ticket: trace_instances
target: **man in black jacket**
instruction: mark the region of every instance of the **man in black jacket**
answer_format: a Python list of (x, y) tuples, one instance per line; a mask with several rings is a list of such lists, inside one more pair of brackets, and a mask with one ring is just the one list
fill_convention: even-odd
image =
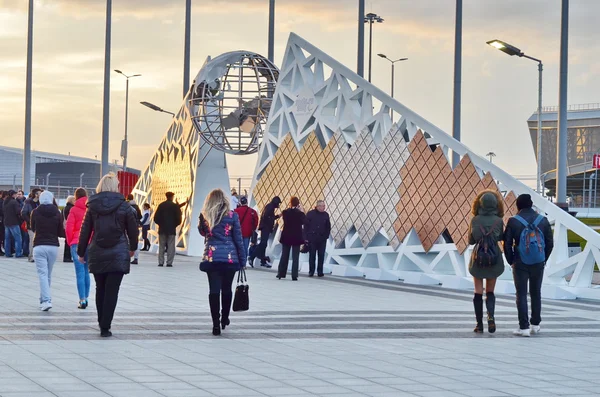
[(11, 257), (11, 247), (14, 242), (15, 257), (19, 258), (23, 256), (22, 245), (22, 238), (20, 226), (22, 222), (20, 216), (21, 208), (20, 204), (16, 201), (17, 194), (14, 190), (10, 190), (4, 202), (3, 210), (5, 233), (5, 253), (6, 257)]
[(165, 247), (167, 252), (167, 267), (172, 267), (175, 255), (176, 229), (182, 222), (182, 213), (179, 205), (173, 202), (174, 197), (174, 193), (167, 191), (166, 196), (167, 200), (161, 203), (156, 210), (154, 217), (154, 221), (159, 227), (159, 245), (158, 266), (162, 267), (164, 264)]
[[(504, 238), (504, 251), (506, 259), (513, 269), (513, 275), (516, 291), (516, 299), (519, 321), (519, 329), (514, 332), (515, 335), (528, 337), (533, 333), (540, 333), (541, 311), (541, 289), (545, 264), (553, 250), (553, 233), (549, 221), (543, 215), (537, 226), (543, 235), (545, 245), (544, 262), (532, 264), (526, 264), (521, 260), (518, 249), (522, 232), (525, 230), (525, 226), (519, 218), (511, 217), (506, 226)], [(530, 194), (522, 194), (517, 199), (518, 216), (531, 226), (540, 215), (533, 208), (533, 203)], [(531, 300), (531, 325), (528, 316), (528, 304), (527, 299), (528, 283)]]
[(331, 230), (330, 218), (328, 213), (325, 210), (326, 208), (324, 200), (319, 200), (316, 205), (315, 209), (308, 212), (305, 222), (305, 235), (309, 245), (309, 277), (313, 277), (315, 270), (315, 260), (318, 253), (318, 262), (317, 271), (318, 277), (324, 277), (323, 268), (326, 246)]
[[(260, 259), (261, 261), (260, 265), (267, 268), (271, 268), (270, 258), (266, 256), (266, 249), (270, 235), (273, 234), (275, 221), (280, 218), (280, 215), (275, 215), (275, 210), (278, 209), (281, 203), (281, 199), (277, 196), (272, 199), (270, 203), (265, 206), (261, 214), (259, 225), (260, 237), (260, 242), (255, 251), (255, 257)], [(250, 258), (250, 261), (253, 262), (254, 258)]]

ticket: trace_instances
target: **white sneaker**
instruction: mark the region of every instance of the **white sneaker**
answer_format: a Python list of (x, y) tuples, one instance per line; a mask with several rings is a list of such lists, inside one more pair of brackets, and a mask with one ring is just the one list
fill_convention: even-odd
[(513, 334), (513, 335), (526, 337), (530, 337), (531, 335), (531, 331), (528, 327), (528, 329), (519, 329), (514, 331)]
[(542, 328), (538, 325), (531, 325), (530, 332), (531, 330), (531, 334), (536, 334), (540, 333), (541, 329)]
[(52, 308), (52, 304), (49, 302), (43, 302), (40, 307), (41, 311), (47, 311)]

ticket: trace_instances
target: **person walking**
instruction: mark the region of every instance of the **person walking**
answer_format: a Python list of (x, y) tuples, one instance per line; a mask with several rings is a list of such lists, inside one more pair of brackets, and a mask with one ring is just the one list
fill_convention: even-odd
[(303, 228), (306, 216), (298, 198), (296, 197), (291, 197), (288, 208), (282, 212), (283, 222), (283, 228), (280, 239), (282, 246), (282, 253), (279, 263), (277, 279), (286, 278), (290, 254), (290, 250), (292, 253), (292, 280), (297, 282), (299, 269), (299, 261), (300, 247), (305, 241), (303, 234)]
[[(258, 224), (258, 213), (253, 209), (248, 206), (248, 200), (246, 196), (241, 196), (239, 202), (241, 205), (234, 210), (237, 213), (240, 220), (244, 249), (247, 258), (248, 256), (248, 252), (250, 241), (257, 228)], [(253, 262), (249, 261), (250, 266), (254, 267), (252, 263)]]
[(141, 222), (142, 226), (142, 237), (144, 245), (141, 251), (149, 251), (151, 246), (150, 242), (148, 238), (148, 232), (150, 228), (151, 216), (151, 208), (149, 203), (144, 203), (143, 206), (142, 218)]
[[(110, 330), (117, 303), (119, 290), (124, 275), (130, 273), (130, 259), (137, 248), (138, 240), (138, 228), (134, 213), (123, 195), (119, 193), (119, 182), (115, 174), (110, 173), (101, 178), (96, 190), (97, 194), (88, 199), (87, 208), (79, 236), (77, 252), (79, 262), (88, 264), (89, 270), (94, 276), (96, 287), (96, 305), (101, 338), (113, 336)], [(88, 256), (87, 262), (85, 258), (86, 252)]]
[(318, 200), (315, 208), (306, 214), (305, 235), (309, 245), (309, 277), (313, 277), (315, 272), (315, 264), (318, 253), (318, 264), (316, 267), (318, 277), (324, 277), (323, 267), (327, 242), (331, 231), (331, 226), (329, 214), (325, 211), (326, 207), (324, 200)]
[(5, 257), (12, 257), (12, 248), (14, 244), (15, 259), (23, 257), (22, 240), (21, 226), (22, 222), (21, 217), (21, 207), (16, 198), (18, 193), (13, 190), (9, 190), (3, 206), (3, 216), (5, 232)]
[[(68, 218), (69, 214), (75, 203), (75, 196), (68, 196), (66, 200), (66, 204), (62, 212), (63, 217), (65, 226), (66, 229), (66, 222)], [(70, 247), (68, 243), (65, 238), (63, 258), (63, 263), (72, 263), (73, 261)]]
[[(25, 245), (27, 245), (28, 258), (29, 262), (33, 262), (33, 248), (32, 250), (33, 243), (34, 233), (31, 227), (31, 222), (30, 220), (31, 214), (39, 205), (39, 198), (43, 189), (35, 188), (31, 190), (31, 191), (27, 199), (23, 202), (21, 213), (21, 217), (26, 224), (27, 234), (27, 244), (23, 243), (24, 247), (23, 250), (26, 252)], [(25, 235), (23, 235), (23, 239), (25, 239)]]
[(216, 336), (221, 334), (221, 328), (225, 329), (230, 323), (229, 317), (232, 301), (232, 284), (236, 271), (245, 266), (246, 256), (242, 239), (242, 232), (238, 214), (230, 209), (229, 200), (221, 189), (216, 189), (208, 193), (200, 216), (198, 230), (205, 239), (204, 253), (200, 265), (200, 270), (207, 273), (209, 285), (209, 303), (213, 326), (212, 334)]
[(66, 242), (70, 248), (71, 256), (73, 260), (76, 278), (76, 282), (79, 299), (78, 309), (87, 309), (90, 289), (90, 277), (87, 263), (87, 252), (83, 255), (84, 262), (80, 261), (77, 253), (80, 233), (86, 211), (86, 206), (88, 198), (86, 189), (79, 187), (75, 192), (75, 204), (69, 213), (66, 224)]
[[(142, 225), (141, 221), (142, 219), (142, 212), (137, 204), (134, 199), (134, 197), (131, 193), (127, 196), (127, 200), (130, 205), (134, 211), (138, 225), (138, 230)], [(138, 244), (137, 249), (136, 249), (134, 254), (134, 258), (131, 264), (136, 265), (138, 264), (139, 254), (140, 251), (139, 246), (139, 236), (138, 239)], [(139, 229), (138, 231), (138, 237), (139, 235)]]
[(3, 248), (5, 249), (4, 244), (5, 237), (4, 222), (4, 211), (3, 209), (4, 205), (4, 201), (7, 195), (5, 191), (0, 191), (0, 256), (5, 255)]
[(34, 237), (32, 243), (32, 251), (37, 270), (40, 286), (40, 310), (47, 311), (52, 308), (52, 303), (50, 287), (51, 287), (51, 277), (54, 264), (57, 258), (59, 247), (59, 237), (65, 237), (64, 222), (62, 215), (59, 210), (54, 204), (54, 198), (52, 192), (45, 191), (38, 196), (39, 205), (29, 214), (29, 226), (34, 233)]
[(167, 267), (172, 267), (175, 255), (175, 248), (177, 228), (182, 222), (182, 213), (179, 205), (173, 202), (174, 197), (174, 193), (170, 192), (166, 192), (166, 200), (159, 205), (154, 216), (154, 221), (159, 227), (159, 243), (158, 266), (163, 267), (165, 260), (165, 249), (166, 247), (167, 259)]
[(474, 332), (479, 333), (484, 332), (483, 317), (483, 301), (484, 279), (485, 285), (488, 332), (492, 333), (496, 332), (495, 313), (495, 296), (494, 292), (497, 278), (504, 272), (504, 261), (502, 255), (502, 250), (499, 244), (502, 240), (504, 226), (503, 222), (504, 210), (503, 199), (497, 191), (486, 190), (478, 194), (472, 205), (472, 217), (468, 233), (469, 244), (475, 244), (469, 263), (469, 271), (473, 278), (474, 286), (473, 304), (477, 323)]
[[(504, 251), (507, 261), (511, 265), (516, 291), (516, 301), (519, 323), (519, 328), (512, 333), (518, 336), (530, 337), (531, 333), (537, 334), (541, 331), (541, 289), (545, 265), (553, 249), (553, 234), (551, 226), (547, 218), (534, 210), (530, 194), (522, 194), (516, 199), (518, 214), (509, 219), (504, 236)], [(528, 284), (531, 301), (531, 320), (528, 316), (528, 305), (527, 298)]]
[(271, 268), (270, 259), (266, 254), (266, 251), (270, 235), (274, 232), (275, 226), (275, 221), (281, 217), (275, 214), (275, 210), (278, 209), (282, 201), (278, 196), (275, 196), (270, 203), (265, 206), (262, 211), (259, 224), (260, 236), (260, 242), (255, 251), (255, 257), (250, 258), (251, 263), (256, 258), (260, 258), (260, 266)]

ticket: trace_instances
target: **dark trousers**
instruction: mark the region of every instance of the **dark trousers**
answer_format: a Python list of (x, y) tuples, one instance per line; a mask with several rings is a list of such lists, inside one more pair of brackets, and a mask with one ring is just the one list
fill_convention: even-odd
[(257, 247), (255, 251), (255, 257), (260, 259), (261, 260), (261, 264), (265, 264), (266, 262), (266, 250), (270, 234), (270, 232), (266, 231), (261, 231), (260, 242)]
[(325, 256), (326, 246), (327, 240), (320, 242), (310, 242), (309, 247), (309, 274), (314, 276), (315, 268), (315, 262), (318, 253), (318, 259), (317, 272), (319, 276), (323, 275), (323, 267)]
[(4, 246), (5, 235), (4, 224), (3, 222), (0, 222), (0, 253), (1, 253)]
[(150, 243), (148, 237), (148, 232), (150, 228), (150, 225), (142, 225), (142, 238), (144, 242), (144, 246), (143, 249), (149, 249), (150, 247)]
[(232, 270), (216, 270), (207, 272), (207, 275), (209, 283), (209, 293), (212, 294), (227, 293), (232, 294), (232, 284), (236, 271)]
[(124, 275), (124, 273), (116, 272), (109, 272), (111, 273), (94, 274), (94, 278), (96, 283), (96, 305), (98, 317), (98, 322), (101, 329), (110, 329), (115, 310), (117, 305), (119, 289)]
[(65, 240), (63, 258), (63, 262), (71, 262), (72, 260), (71, 250), (69, 245), (68, 245)]
[[(217, 270), (207, 272), (207, 275), (209, 283), (209, 302), (213, 323), (213, 327), (219, 327), (219, 321), (227, 325), (229, 324), (229, 317), (232, 301), (232, 284), (236, 271), (232, 270)], [(219, 313), (219, 294), (221, 298), (221, 313)]]
[(295, 245), (293, 246), (282, 244), (282, 253), (279, 264), (278, 271), (278, 276), (285, 279), (287, 272), (290, 254), (290, 249), (292, 252), (292, 279), (298, 279), (299, 263), (300, 245)]
[(541, 288), (544, 271), (544, 264), (542, 264), (530, 265), (516, 264), (513, 270), (513, 275), (516, 291), (516, 302), (518, 313), (519, 323), (520, 329), (528, 329), (530, 325), (528, 314), (528, 309), (527, 292), (529, 283), (529, 291), (531, 299), (531, 325), (539, 325), (541, 321)]

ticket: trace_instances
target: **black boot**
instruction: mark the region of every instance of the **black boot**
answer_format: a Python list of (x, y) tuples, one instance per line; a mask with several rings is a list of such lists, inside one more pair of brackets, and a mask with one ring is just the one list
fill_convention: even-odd
[(495, 301), (496, 301), (495, 297), (494, 292), (487, 292), (486, 295), (487, 320), (488, 324), (488, 330), (490, 333), (494, 333), (496, 331), (496, 327), (494, 315), (495, 311)]
[(222, 329), (225, 329), (230, 323), (229, 317), (232, 301), (232, 293), (222, 293), (221, 296), (222, 309), (221, 318), (221, 323)]
[(220, 335), (221, 331), (220, 324), (220, 298), (218, 293), (214, 294), (209, 294), (209, 302), (212, 320), (213, 326), (212, 334), (216, 336)]
[(483, 325), (483, 299), (482, 294), (479, 294), (475, 293), (474, 296), (473, 301), (474, 309), (476, 317), (477, 324), (474, 330), (474, 332), (479, 333), (483, 333), (484, 330)]

